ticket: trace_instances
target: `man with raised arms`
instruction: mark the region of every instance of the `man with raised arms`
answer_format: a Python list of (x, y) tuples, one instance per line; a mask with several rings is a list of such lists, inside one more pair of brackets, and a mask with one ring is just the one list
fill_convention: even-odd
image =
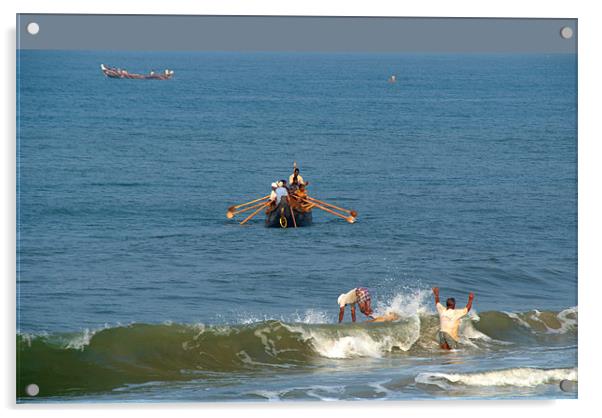
[(472, 306), (474, 295), (471, 291), (469, 294), (468, 302), (465, 308), (461, 309), (455, 309), (455, 298), (448, 298), (446, 301), (446, 308), (440, 303), (439, 294), (439, 288), (435, 287), (432, 290), (435, 297), (436, 308), (438, 312), (440, 321), (440, 330), (437, 335), (440, 346), (443, 349), (449, 350), (458, 348), (458, 331), (461, 319), (463, 317), (469, 312)]

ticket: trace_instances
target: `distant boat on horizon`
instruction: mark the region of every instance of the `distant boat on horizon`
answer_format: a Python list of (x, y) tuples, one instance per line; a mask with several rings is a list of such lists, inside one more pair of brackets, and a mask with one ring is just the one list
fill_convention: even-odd
[(110, 78), (133, 79), (151, 79), (164, 80), (171, 79), (174, 73), (173, 70), (166, 69), (161, 73), (156, 73), (152, 71), (147, 75), (140, 74), (134, 73), (130, 73), (124, 69), (105, 66), (104, 64), (100, 64), (101, 70), (105, 76)]

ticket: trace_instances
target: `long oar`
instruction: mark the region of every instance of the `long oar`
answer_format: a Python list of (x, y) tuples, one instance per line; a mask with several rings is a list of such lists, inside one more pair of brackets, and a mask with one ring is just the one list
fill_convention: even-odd
[(250, 206), (249, 206), (243, 209), (237, 210), (238, 211), (234, 210), (233, 211), (229, 210), (228, 211), (226, 215), (228, 219), (230, 219), (234, 217), (235, 215), (246, 212), (246, 211), (260, 207), (265, 204), (263, 202)]
[(350, 223), (354, 223), (355, 221), (355, 217), (351, 216), (348, 217), (332, 210), (325, 207), (315, 202), (310, 202), (306, 199), (300, 198), (302, 200), (308, 203), (312, 204), (316, 207), (332, 214), (340, 217), (344, 219), (348, 222)]
[(263, 197), (258, 199), (253, 200), (249, 202), (243, 203), (238, 205), (232, 206), (228, 208), (228, 212), (234, 212), (237, 208), (249, 205), (266, 199), (270, 197), (270, 195), (267, 195)]
[(308, 196), (307, 199), (335, 209), (346, 212), (348, 213), (355, 218), (359, 214), (354, 210), (350, 210), (342, 208), (326, 202), (318, 200), (319, 199), (312, 198)]
[(289, 201), (289, 207), (291, 214), (291, 215), (293, 222), (294, 227), (297, 228), (297, 226), (294, 213), (292, 206), (292, 204), (291, 206)]
[(264, 208), (262, 207), (268, 206), (269, 204), (269, 202), (265, 202), (267, 203), (263, 203), (262, 206), (261, 206), (252, 213), (245, 219), (241, 222), (240, 221), (240, 225), (242, 225), (252, 218)]

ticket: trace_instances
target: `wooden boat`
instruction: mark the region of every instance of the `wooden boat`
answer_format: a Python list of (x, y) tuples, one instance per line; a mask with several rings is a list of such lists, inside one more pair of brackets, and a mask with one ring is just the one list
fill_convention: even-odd
[(174, 71), (166, 69), (161, 73), (155, 73), (151, 71), (148, 75), (138, 74), (134, 73), (130, 73), (126, 70), (110, 67), (108, 67), (101, 63), (101, 70), (105, 76), (110, 78), (133, 79), (150, 79), (165, 80), (173, 78)]
[[(290, 205), (286, 198), (282, 198), (280, 202), (277, 206), (271, 206), (266, 209), (265, 227), (290, 228), (299, 227), (311, 226), (312, 222), (312, 205), (302, 205), (298, 204), (292, 199), (290, 199), (291, 203)], [(292, 214), (294, 214), (294, 222), (293, 218)]]
[(271, 199), (277, 186), (275, 182), (272, 185), (272, 193), (262, 197), (243, 203), (235, 205), (229, 207), (226, 213), (226, 218), (231, 219), (246, 212), (245, 218), (238, 223), (243, 226), (260, 212), (264, 210), (266, 215), (265, 224), (266, 227), (286, 228), (295, 228), (308, 226), (312, 224), (312, 210), (314, 207), (343, 219), (349, 223), (355, 223), (358, 215), (356, 211), (340, 207), (327, 202), (310, 197), (307, 192), (306, 187), (309, 183), (299, 184), (295, 183), (287, 188), (288, 196), (282, 197), (280, 201), (277, 205)]

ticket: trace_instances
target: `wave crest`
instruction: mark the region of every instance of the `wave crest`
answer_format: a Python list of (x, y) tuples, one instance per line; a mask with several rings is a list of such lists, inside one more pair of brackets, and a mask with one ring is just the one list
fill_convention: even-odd
[[(327, 324), (314, 322), (321, 317), (321, 313), (310, 313), (294, 324), (271, 320), (248, 324), (212, 326), (200, 324), (135, 324), (69, 334), (21, 334), (17, 335), (18, 375), (18, 386), (22, 391), (28, 383), (35, 382), (41, 387), (40, 396), (77, 391), (103, 390), (136, 383), (189, 379), (205, 374), (240, 372), (264, 373), (277, 368), (296, 368), (311, 367), (318, 358), (343, 359), (358, 357), (377, 358), (397, 353), (419, 355), (439, 353), (435, 337), (438, 326), (438, 316), (420, 310), (420, 303), (408, 309), (401, 298), (394, 299), (388, 309), (401, 315), (400, 321), (388, 323)], [(524, 313), (486, 312), (464, 320), (461, 327), (462, 343), (471, 349), (484, 350), (495, 350), (498, 344), (535, 344), (576, 343), (577, 309), (573, 308), (556, 313), (533, 311)]]

